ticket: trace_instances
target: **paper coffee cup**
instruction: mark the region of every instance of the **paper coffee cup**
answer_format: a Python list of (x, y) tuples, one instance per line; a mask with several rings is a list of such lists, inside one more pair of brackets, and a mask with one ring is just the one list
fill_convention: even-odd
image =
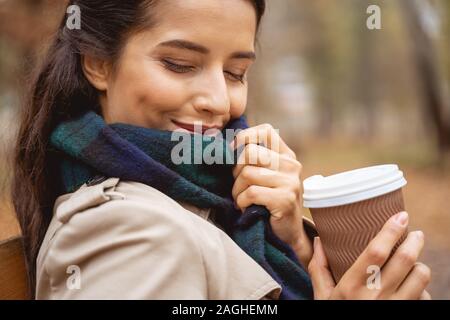
[[(304, 192), (303, 197), (304, 207), (309, 208), (325, 251), (334, 279), (338, 282), (346, 271), (356, 260), (390, 217), (405, 210), (402, 191), (402, 187), (407, 183), (402, 173), (396, 164), (386, 164), (353, 170), (325, 177), (320, 175), (311, 176), (303, 181)], [(406, 232), (396, 245), (394, 251), (406, 237)]]

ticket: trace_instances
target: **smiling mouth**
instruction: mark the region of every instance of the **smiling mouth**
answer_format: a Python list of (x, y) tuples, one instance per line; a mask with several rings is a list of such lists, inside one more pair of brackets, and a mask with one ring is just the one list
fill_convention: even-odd
[(209, 126), (203, 125), (200, 121), (197, 125), (191, 124), (183, 123), (173, 120), (171, 121), (178, 127), (186, 130), (193, 133), (198, 133), (205, 134), (206, 131), (210, 129), (216, 129), (210, 131), (210, 134), (213, 135), (217, 134), (220, 130), (220, 126)]

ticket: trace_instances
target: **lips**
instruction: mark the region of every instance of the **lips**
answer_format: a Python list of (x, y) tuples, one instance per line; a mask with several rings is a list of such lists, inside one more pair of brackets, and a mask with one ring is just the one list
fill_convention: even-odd
[[(201, 123), (196, 126), (195, 126), (192, 124), (183, 123), (173, 120), (171, 121), (177, 126), (181, 128), (189, 131), (195, 133), (199, 133), (200, 131), (203, 135), (204, 134), (206, 130), (213, 129), (221, 130), (219, 126), (207, 126)], [(194, 130), (197, 129), (197, 131)]]

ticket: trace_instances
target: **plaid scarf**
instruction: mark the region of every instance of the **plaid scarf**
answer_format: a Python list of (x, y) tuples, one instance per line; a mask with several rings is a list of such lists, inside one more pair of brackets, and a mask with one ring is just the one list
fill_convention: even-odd
[[(213, 208), (216, 213), (214, 219), (233, 240), (274, 278), (283, 288), (279, 299), (312, 299), (313, 294), (310, 279), (290, 246), (279, 239), (272, 231), (269, 220), (271, 214), (264, 206), (254, 205), (247, 208), (243, 214), (234, 207), (231, 191), (234, 180), (232, 174), (232, 168), (244, 146), (233, 152), (228, 146), (229, 142), (225, 133), (226, 129), (244, 129), (248, 126), (244, 117), (232, 121), (221, 131), (222, 135), (212, 136), (199, 134), (181, 133), (178, 137), (189, 138), (191, 150), (190, 160), (176, 165), (172, 159), (174, 149), (181, 141), (174, 138), (173, 132), (146, 128), (120, 123), (106, 124), (101, 116), (92, 111), (86, 113), (75, 119), (58, 124), (51, 135), (50, 142), (52, 148), (58, 155), (64, 192), (73, 192), (80, 186), (97, 175), (144, 183), (157, 189), (173, 199), (190, 203), (201, 208)], [(204, 161), (195, 160), (199, 155), (198, 148), (203, 151), (212, 146), (210, 154), (215, 159), (223, 159), (222, 164), (209, 162), (205, 151), (200, 154)]]

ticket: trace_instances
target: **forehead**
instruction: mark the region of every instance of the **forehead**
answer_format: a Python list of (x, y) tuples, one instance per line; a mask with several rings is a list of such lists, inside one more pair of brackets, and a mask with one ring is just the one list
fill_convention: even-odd
[(256, 32), (256, 12), (250, 0), (165, 0), (157, 2), (157, 5), (151, 10), (155, 10), (153, 17), (156, 21), (156, 25), (151, 31), (155, 40), (164, 41), (173, 38), (177, 38), (193, 40), (208, 47), (218, 45), (218, 46), (226, 44), (234, 49), (241, 50), (254, 50), (253, 46)]

